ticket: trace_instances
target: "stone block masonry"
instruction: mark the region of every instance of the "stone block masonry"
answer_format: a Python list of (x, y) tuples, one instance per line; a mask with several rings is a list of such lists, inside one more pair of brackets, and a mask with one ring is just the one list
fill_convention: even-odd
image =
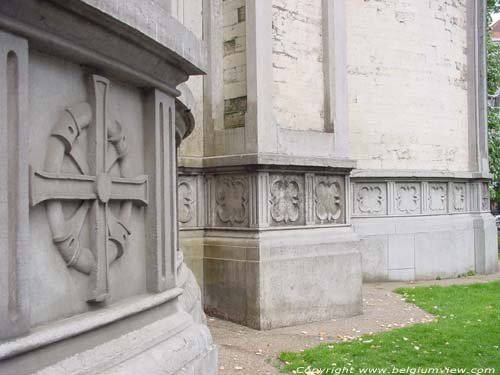
[(291, 2), (284, 0), (272, 0), (273, 24), (273, 104), (277, 125), (284, 128), (299, 130), (308, 130), (323, 131), (325, 127), (324, 121), (324, 86), (323, 63), (323, 23), (322, 0), (300, 0)]
[(475, 110), (468, 105), (468, 83), (467, 38), (467, 6), (465, 1), (440, 1), (353, 0), (346, 2), (347, 14), (347, 46), (349, 105), (349, 122), (351, 157), (358, 160), (358, 169), (417, 169), (463, 171), (468, 170), (468, 113)]
[(224, 0), (222, 5), (223, 9), (223, 32), (224, 54), (223, 64), (224, 66), (223, 76), (224, 84), (224, 128), (236, 128), (245, 126), (245, 117), (247, 109), (247, 101), (246, 39), (246, 8), (244, 0)]

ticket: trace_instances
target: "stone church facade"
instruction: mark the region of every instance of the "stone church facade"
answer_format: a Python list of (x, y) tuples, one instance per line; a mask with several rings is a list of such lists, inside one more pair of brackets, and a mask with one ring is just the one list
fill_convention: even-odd
[(217, 351), (205, 322), (204, 311), (260, 330), (362, 313), (362, 281), (431, 279), (473, 272), (489, 273), (497, 270), (497, 234), (493, 217), (489, 214), (485, 74), (485, 1), (327, 0), (0, 0), (0, 374), (217, 374)]
[[(193, 112), (198, 126), (180, 149), (178, 199), (182, 249), (203, 290), (205, 311), (256, 328), (265, 329), (361, 312), (361, 281), (412, 280), (452, 277), (470, 272), (489, 273), (498, 269), (496, 225), (489, 211), (484, 42), (485, 1), (325, 1), (319, 0), (271, 1), (217, 0), (196, 11), (206, 37), (209, 73), (202, 81), (188, 81), (193, 93)], [(177, 15), (186, 22), (191, 16), (185, 10)]]

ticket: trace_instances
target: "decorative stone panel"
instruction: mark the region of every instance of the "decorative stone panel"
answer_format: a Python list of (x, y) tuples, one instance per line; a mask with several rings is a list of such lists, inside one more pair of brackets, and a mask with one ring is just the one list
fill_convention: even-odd
[(178, 180), (179, 225), (181, 230), (192, 230), (206, 227), (215, 228), (266, 228), (284, 226), (306, 226), (341, 225), (348, 222), (349, 214), (346, 209), (346, 176), (338, 174), (316, 173), (312, 171), (291, 171), (270, 169), (262, 170), (248, 170), (236, 169), (229, 172), (215, 170), (206, 172), (200, 169), (182, 168)]
[(223, 227), (225, 226), (232, 227), (248, 227), (249, 220), (248, 215), (248, 203), (249, 199), (248, 194), (248, 176), (244, 175), (218, 175), (215, 180), (215, 202), (211, 202), (215, 207), (215, 225)]
[(345, 223), (345, 192), (344, 181), (342, 177), (327, 175), (316, 175), (315, 178), (314, 189), (314, 193), (313, 197), (315, 210), (315, 220), (316, 224), (336, 224)]
[(448, 194), (447, 183), (428, 183), (423, 186), (427, 186), (426, 198), (427, 200), (427, 212), (432, 214), (439, 213), (446, 213), (447, 211)]
[(197, 176), (179, 176), (178, 183), (178, 211), (179, 225), (182, 227), (197, 227), (197, 208), (199, 203), (197, 197)]
[(450, 192), (450, 210), (454, 212), (465, 212), (467, 208), (466, 205), (466, 183), (451, 183), (450, 186), (451, 191)]
[(421, 212), (421, 187), (419, 183), (402, 182), (404, 183), (396, 183), (394, 192), (395, 196), (394, 212), (398, 214), (417, 214)]
[(411, 181), (404, 181), (398, 179), (382, 181), (378, 176), (371, 181), (365, 179), (352, 181), (351, 185), (353, 205), (351, 211), (353, 217), (400, 216), (432, 215), (447, 214), (456, 214), (474, 212), (489, 212), (489, 204), (488, 183), (483, 181), (461, 179), (437, 180), (418, 178)]
[(299, 175), (278, 174), (274, 174), (270, 176), (269, 198), (270, 206), (271, 225), (275, 226), (284, 225), (291, 225), (293, 226), (305, 224), (304, 211), (305, 192), (304, 185), (304, 177)]
[(362, 216), (369, 215), (367, 216), (386, 215), (387, 213), (387, 185), (384, 183), (357, 183), (352, 185), (353, 189), (353, 214), (357, 216)]

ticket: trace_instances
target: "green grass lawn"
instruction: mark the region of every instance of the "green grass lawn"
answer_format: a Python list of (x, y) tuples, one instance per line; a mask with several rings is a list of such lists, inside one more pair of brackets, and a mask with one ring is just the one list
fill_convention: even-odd
[(356, 341), (319, 346), (300, 353), (281, 353), (279, 358), (283, 363), (282, 370), (288, 373), (304, 373), (303, 368), (309, 366), (320, 369), (328, 369), (344, 367), (351, 368), (357, 373), (359, 368), (386, 368), (390, 370), (397, 368), (494, 368), (496, 373), (500, 375), (500, 281), (491, 283), (443, 287), (438, 286), (397, 289), (397, 293), (403, 294), (408, 302), (413, 303), (437, 317), (436, 322), (421, 324), (363, 337)]

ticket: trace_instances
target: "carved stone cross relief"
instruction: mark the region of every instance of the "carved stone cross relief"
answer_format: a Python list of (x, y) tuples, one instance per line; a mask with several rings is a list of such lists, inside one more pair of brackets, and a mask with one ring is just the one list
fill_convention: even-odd
[[(90, 81), (91, 91), (91, 103), (81, 103), (73, 107), (67, 108), (52, 130), (43, 171), (32, 169), (30, 186), (32, 207), (44, 201), (54, 242), (68, 266), (90, 276), (90, 285), (87, 302), (103, 302), (109, 295), (108, 273), (110, 264), (122, 255), (126, 248), (130, 232), (130, 220), (132, 205), (148, 205), (148, 176), (134, 177), (127, 157), (129, 149), (121, 125), (110, 117), (108, 108), (109, 80), (93, 74)], [(90, 249), (83, 248), (80, 244), (79, 236), (87, 215), (90, 223)], [(67, 220), (63, 214), (62, 201), (83, 201), (73, 217)], [(65, 157), (69, 157), (77, 167), (81, 174), (69, 174), (60, 171)], [(76, 144), (83, 131), (87, 131), (88, 147), (88, 157), (83, 156)], [(110, 201), (122, 202), (118, 219), (113, 215), (108, 206)], [(119, 165), (120, 177), (110, 176), (110, 170), (115, 164)], [(115, 153), (111, 154), (108, 149), (110, 145), (114, 147)]]

